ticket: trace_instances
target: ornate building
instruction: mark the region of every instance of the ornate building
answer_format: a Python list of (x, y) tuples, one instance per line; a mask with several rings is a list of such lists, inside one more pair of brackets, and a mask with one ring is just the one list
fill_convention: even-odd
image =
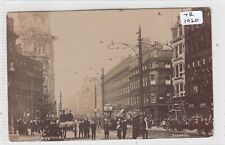
[(212, 64), (212, 51), (211, 28), (211, 14), (209, 8), (192, 9), (195, 10), (201, 10), (203, 13), (203, 17), (204, 23), (199, 25), (195, 25), (185, 26), (185, 68), (186, 76), (185, 74), (186, 89), (187, 111), (189, 116), (198, 115), (205, 117), (212, 117), (213, 111), (213, 99)]
[(20, 118), (23, 119), (36, 119), (41, 118), (41, 114), (42, 108), (41, 104), (43, 103), (43, 97), (42, 99), (43, 93), (43, 70), (42, 63), (27, 56), (22, 55), (20, 52), (20, 46), (16, 45), (16, 40), (20, 37), (14, 31), (14, 23), (12, 18), (7, 17), (7, 50), (8, 62), (7, 60), (8, 68), (8, 91), (9, 113), (9, 126), (12, 127), (15, 120)]
[(186, 115), (185, 108), (185, 47), (184, 42), (185, 44), (184, 33), (184, 26), (180, 25), (179, 16), (177, 22), (171, 29), (172, 33), (172, 40), (171, 42), (173, 50), (172, 67), (173, 65), (173, 76), (172, 80), (173, 86), (173, 96), (171, 99), (171, 106), (170, 111), (171, 115), (170, 117), (180, 120), (182, 120), (185, 116)]
[(45, 105), (46, 114), (51, 112), (51, 113), (55, 114), (56, 112), (55, 93), (54, 88), (55, 86), (54, 81), (54, 55), (53, 42), (55, 38), (52, 35), (49, 28), (49, 16), (47, 13), (39, 12), (22, 12), (24, 13), (19, 13), (17, 14), (18, 22), (18, 26), (17, 26), (20, 37), (19, 41), (20, 41), (22, 45), (21, 48), (21, 53), (34, 59), (37, 60), (43, 64), (43, 76), (44, 80), (43, 97), (45, 101)]

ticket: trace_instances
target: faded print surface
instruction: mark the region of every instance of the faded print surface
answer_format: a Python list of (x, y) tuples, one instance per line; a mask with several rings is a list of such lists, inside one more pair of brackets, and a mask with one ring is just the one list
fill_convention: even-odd
[[(49, 140), (88, 139), (110, 139), (159, 138), (206, 137), (212, 135), (213, 112), (212, 77), (211, 16), (210, 9), (205, 8), (181, 9), (149, 9), (115, 10), (72, 11), (50, 12), (19, 12), (9, 13), (7, 19), (8, 76), (9, 120), (9, 136), (12, 141), (38, 140), (43, 141)], [(203, 12), (204, 24), (182, 26), (178, 17), (181, 11), (198, 10)]]

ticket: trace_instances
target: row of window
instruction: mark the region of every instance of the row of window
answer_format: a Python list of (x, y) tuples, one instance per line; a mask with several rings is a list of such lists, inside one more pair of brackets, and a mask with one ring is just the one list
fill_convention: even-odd
[(21, 60), (17, 60), (16, 64), (15, 64), (12, 62), (10, 63), (10, 67), (14, 68), (14, 70), (16, 66), (14, 65), (17, 65), (18, 67), (19, 68), (25, 70), (27, 69), (37, 71), (42, 71), (41, 67), (37, 66), (34, 65)]
[[(152, 68), (171, 68), (171, 63), (169, 62), (154, 62), (150, 63), (148, 64), (150, 65), (143, 65), (142, 69), (143, 71), (147, 70), (148, 66), (149, 66), (150, 70)], [(134, 70), (132, 74), (134, 75), (138, 75), (139, 73), (139, 69), (135, 69), (137, 70)]]
[(212, 58), (210, 56), (208, 59), (204, 58), (192, 61), (192, 62), (187, 64), (187, 68), (190, 69), (192, 67), (193, 68), (201, 66), (206, 65), (207, 62), (210, 63), (212, 62)]
[[(157, 103), (157, 98), (157, 97), (156, 93), (151, 93), (149, 94), (143, 94), (143, 98), (144, 96), (143, 101), (144, 105), (152, 103), (151, 104)], [(139, 100), (139, 96), (133, 96), (135, 97), (131, 97), (121, 100), (121, 104), (126, 105), (138, 105), (140, 103)], [(167, 96), (170, 96), (171, 94), (172, 93), (167, 93)], [(159, 97), (158, 99), (161, 100), (163, 99), (163, 97)]]
[[(138, 80), (134, 81), (130, 84), (130, 86), (122, 88), (121, 90), (120, 88), (118, 95), (126, 95), (130, 93), (130, 91), (137, 89), (140, 87), (140, 81)], [(171, 83), (170, 76), (166, 76), (165, 84), (167, 85), (171, 85)], [(148, 86), (148, 81), (147, 77), (144, 77), (143, 80), (143, 86), (146, 87)], [(150, 80), (150, 84), (152, 85), (156, 85), (156, 83), (157, 85), (156, 80)]]
[(156, 103), (156, 93), (150, 93), (150, 95), (146, 94), (144, 94), (144, 104), (152, 103)]

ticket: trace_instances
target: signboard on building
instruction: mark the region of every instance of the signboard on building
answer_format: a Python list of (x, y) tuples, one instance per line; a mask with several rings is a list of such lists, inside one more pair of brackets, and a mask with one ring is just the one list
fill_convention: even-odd
[(110, 104), (105, 104), (104, 107), (104, 111), (112, 111), (113, 110), (113, 106)]

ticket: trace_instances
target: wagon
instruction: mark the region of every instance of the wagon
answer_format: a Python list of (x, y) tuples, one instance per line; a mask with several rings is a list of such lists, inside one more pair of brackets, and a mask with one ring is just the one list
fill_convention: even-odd
[(43, 141), (54, 141), (61, 140), (65, 139), (63, 137), (63, 133), (59, 126), (58, 122), (57, 124), (55, 120), (51, 120), (50, 124), (46, 125), (44, 129), (43, 130), (42, 134), (41, 135)]

